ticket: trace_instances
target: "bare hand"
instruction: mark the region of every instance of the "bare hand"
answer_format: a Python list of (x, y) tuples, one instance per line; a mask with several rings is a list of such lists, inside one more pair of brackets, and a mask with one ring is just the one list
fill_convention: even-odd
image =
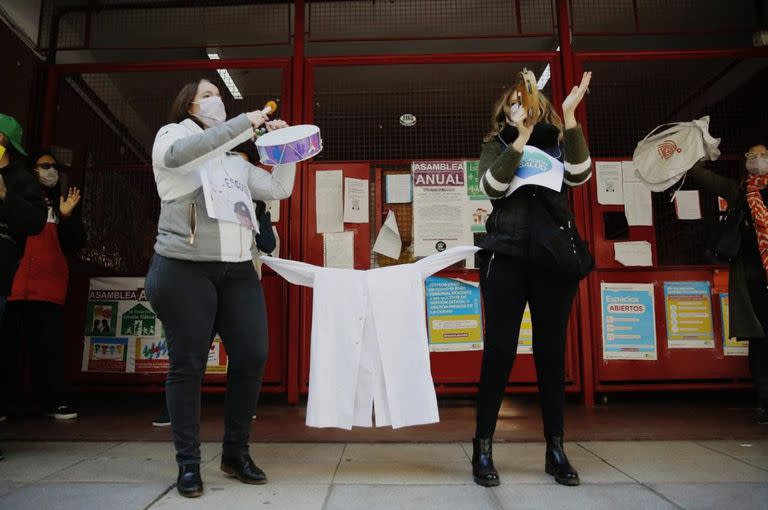
[(268, 115), (259, 110), (246, 113), (246, 115), (254, 128), (256, 128), (268, 121)]
[(60, 197), (60, 205), (59, 210), (63, 218), (67, 218), (71, 217), (73, 211), (80, 201), (81, 197), (79, 189), (75, 187), (70, 187), (66, 198), (65, 200), (64, 196)]
[(4, 179), (2, 175), (0, 175), (0, 200), (4, 200), (6, 196), (7, 190), (7, 188), (5, 184)]
[(574, 86), (569, 94), (565, 99), (562, 105), (564, 116), (574, 115), (576, 109), (584, 97), (588, 92), (589, 83), (591, 82), (592, 73), (588, 71), (583, 73), (583, 76), (581, 82), (578, 86)]
[(533, 129), (533, 125), (528, 125), (527, 121), (527, 112), (524, 107), (515, 105), (517, 108), (512, 107), (515, 110), (511, 112), (511, 118), (509, 118), (509, 122), (517, 128), (518, 132), (518, 137), (523, 138), (526, 142), (530, 137)]
[(288, 125), (285, 121), (279, 119), (266, 122), (267, 131), (273, 131), (284, 128), (288, 127)]

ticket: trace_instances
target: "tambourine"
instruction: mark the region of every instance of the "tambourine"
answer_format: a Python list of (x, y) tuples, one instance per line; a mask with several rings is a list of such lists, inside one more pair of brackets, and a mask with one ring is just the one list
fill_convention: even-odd
[(526, 68), (522, 68), (524, 69), (518, 74), (517, 81), (514, 87), (518, 94), (520, 107), (526, 109), (527, 117), (524, 123), (528, 126), (535, 125), (541, 112), (539, 94), (536, 77), (533, 72)]
[(274, 165), (299, 162), (314, 157), (322, 151), (322, 142), (319, 127), (312, 125), (297, 125), (269, 132), (257, 138), (255, 144), (260, 158), (260, 162), (267, 165)]

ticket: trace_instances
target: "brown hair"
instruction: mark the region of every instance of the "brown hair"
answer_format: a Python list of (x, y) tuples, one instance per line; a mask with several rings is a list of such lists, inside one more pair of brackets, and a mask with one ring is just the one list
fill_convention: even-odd
[[(516, 88), (513, 86), (505, 90), (493, 107), (491, 121), (491, 129), (484, 138), (483, 141), (487, 143), (494, 139), (507, 125), (507, 113), (510, 107), (517, 103), (516, 94)], [(543, 94), (539, 93), (539, 99), (540, 111), (537, 123), (545, 122), (554, 125), (560, 132), (560, 138), (562, 138), (563, 126), (562, 120), (554, 109), (551, 103)]]
[(200, 124), (196, 119), (189, 114), (189, 108), (197, 92), (200, 83), (208, 80), (203, 78), (194, 82), (190, 82), (183, 86), (172, 104), (169, 114), (168, 121), (171, 123), (179, 123), (184, 120), (190, 118), (197, 123)]

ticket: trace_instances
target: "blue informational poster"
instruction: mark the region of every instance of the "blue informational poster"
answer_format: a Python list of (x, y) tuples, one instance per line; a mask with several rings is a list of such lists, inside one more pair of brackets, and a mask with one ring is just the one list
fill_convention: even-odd
[(654, 296), (654, 284), (607, 283), (603, 282), (601, 286), (601, 297), (603, 344), (603, 359), (608, 360), (614, 359), (633, 360), (657, 360), (657, 347), (655, 323)]
[(429, 276), (426, 281), (426, 295), (430, 351), (455, 351), (478, 350), (482, 349), (482, 322), (480, 292), (478, 285), (468, 282), (447, 278)]

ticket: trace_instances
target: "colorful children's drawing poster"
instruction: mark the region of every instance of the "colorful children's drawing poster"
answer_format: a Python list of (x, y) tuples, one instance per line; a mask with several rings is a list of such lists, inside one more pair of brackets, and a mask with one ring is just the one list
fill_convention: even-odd
[[(168, 349), (157, 345), (165, 345), (162, 327), (146, 297), (143, 278), (92, 278), (90, 284), (85, 324), (82, 370), (98, 372), (150, 372), (167, 371), (167, 352), (165, 360), (158, 356), (160, 352)], [(150, 349), (154, 351), (153, 358), (146, 357)], [(114, 342), (108, 342), (108, 338), (113, 338)]]

